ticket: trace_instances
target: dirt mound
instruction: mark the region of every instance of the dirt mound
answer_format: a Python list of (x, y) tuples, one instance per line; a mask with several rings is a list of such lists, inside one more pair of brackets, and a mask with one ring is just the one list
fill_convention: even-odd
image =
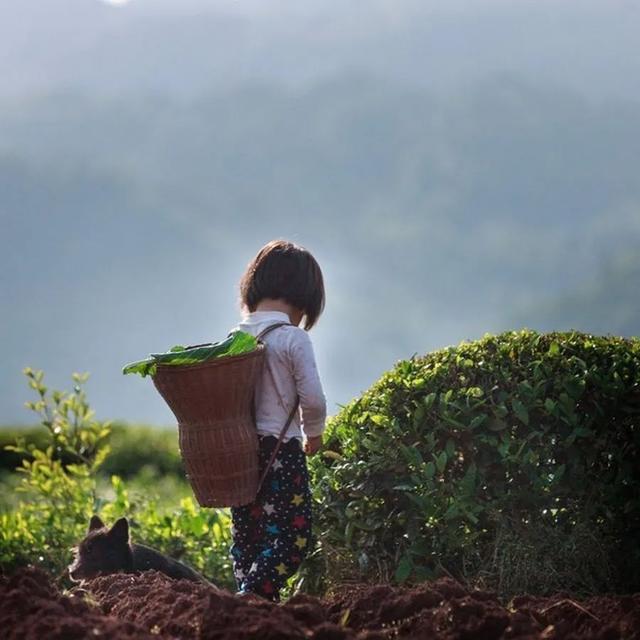
[(53, 587), (49, 575), (38, 569), (28, 568), (19, 571), (9, 577), (0, 577), (0, 638), (35, 640), (71, 640), (91, 637), (109, 639), (150, 639), (155, 637), (142, 628), (129, 621), (106, 616), (98, 609), (87, 602), (84, 594), (65, 596)]
[(0, 578), (0, 638), (64, 639), (87, 638), (144, 638), (216, 640), (259, 638), (263, 640), (313, 639), (318, 640), (375, 640), (385, 638), (408, 638), (436, 640), (579, 640), (640, 640), (640, 596), (600, 597), (577, 601), (564, 593), (547, 599), (521, 595), (504, 608), (493, 593), (467, 590), (452, 580), (444, 579), (409, 589), (389, 586), (349, 585), (324, 600), (301, 594), (280, 605), (264, 601), (250, 601), (191, 582), (172, 580), (157, 572), (134, 575), (122, 574), (97, 578), (69, 595), (63, 595), (55, 588), (47, 575), (37, 569), (23, 569), (12, 576)]

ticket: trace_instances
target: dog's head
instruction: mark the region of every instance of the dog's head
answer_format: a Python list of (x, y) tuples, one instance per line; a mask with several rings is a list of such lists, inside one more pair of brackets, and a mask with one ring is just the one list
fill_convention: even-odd
[(74, 561), (68, 568), (70, 579), (76, 582), (92, 578), (102, 574), (110, 574), (129, 570), (132, 563), (132, 554), (129, 542), (129, 526), (126, 518), (119, 518), (109, 530), (98, 516), (94, 515), (90, 521), (88, 531), (84, 539), (74, 548), (75, 556)]

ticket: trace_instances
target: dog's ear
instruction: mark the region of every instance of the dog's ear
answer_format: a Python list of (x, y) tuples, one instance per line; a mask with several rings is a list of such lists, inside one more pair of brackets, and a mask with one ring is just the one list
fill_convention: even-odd
[(114, 539), (120, 542), (129, 543), (129, 528), (128, 521), (124, 516), (116, 521), (109, 532), (109, 535)]
[(102, 521), (99, 516), (95, 515), (93, 515), (90, 520), (88, 532), (105, 527), (105, 525)]

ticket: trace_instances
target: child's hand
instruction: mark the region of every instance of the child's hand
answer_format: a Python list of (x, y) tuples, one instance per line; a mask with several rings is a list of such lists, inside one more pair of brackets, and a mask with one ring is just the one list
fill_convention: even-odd
[(318, 452), (322, 445), (322, 434), (314, 437), (308, 437), (305, 442), (304, 447), (304, 451), (307, 456), (311, 456)]

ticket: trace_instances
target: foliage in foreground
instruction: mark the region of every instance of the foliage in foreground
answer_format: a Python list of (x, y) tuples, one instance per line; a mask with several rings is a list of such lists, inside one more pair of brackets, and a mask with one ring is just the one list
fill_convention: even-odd
[(27, 405), (38, 414), (47, 435), (44, 445), (26, 444), (21, 438), (11, 449), (24, 458), (19, 469), (23, 476), (18, 490), (26, 496), (16, 508), (0, 515), (0, 569), (7, 570), (20, 564), (36, 563), (61, 576), (72, 557), (71, 548), (84, 536), (91, 514), (99, 514), (107, 524), (122, 516), (129, 517), (133, 537), (186, 562), (223, 586), (232, 583), (228, 553), (229, 543), (229, 516), (223, 511), (198, 509), (191, 498), (182, 499), (178, 508), (168, 512), (153, 500), (134, 499), (119, 476), (113, 474), (111, 481), (112, 489), (107, 497), (100, 496), (97, 489), (97, 474), (109, 454), (110, 423), (96, 421), (89, 406), (82, 386), (87, 377), (74, 374), (75, 389), (70, 393), (54, 391), (50, 394), (43, 382), (43, 374), (26, 368), (25, 373), (39, 399)]
[(528, 330), (505, 333), (401, 362), (334, 418), (329, 427), (325, 455), (311, 462), (319, 514), (320, 551), (315, 565), (323, 565), (330, 582), (352, 576), (374, 580), (418, 581), (444, 572), (497, 589), (504, 595), (520, 592), (546, 592), (562, 589), (585, 593), (640, 590), (640, 466), (640, 340), (569, 333), (540, 334)]

